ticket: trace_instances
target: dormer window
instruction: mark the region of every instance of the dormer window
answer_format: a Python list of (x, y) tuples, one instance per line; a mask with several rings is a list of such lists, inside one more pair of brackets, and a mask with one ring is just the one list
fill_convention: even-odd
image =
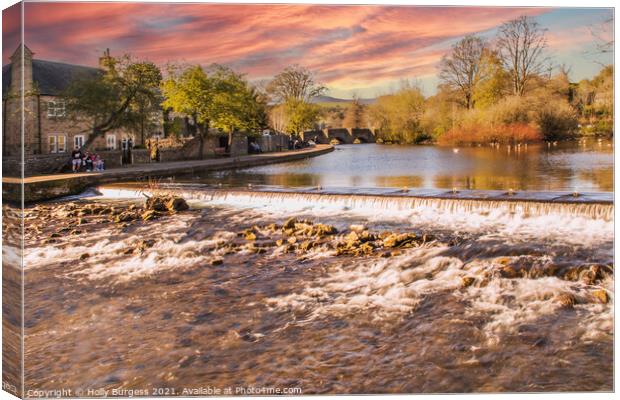
[(48, 101), (47, 106), (47, 113), (48, 117), (64, 117), (65, 115), (65, 102), (63, 101), (58, 100), (54, 100), (52, 101)]

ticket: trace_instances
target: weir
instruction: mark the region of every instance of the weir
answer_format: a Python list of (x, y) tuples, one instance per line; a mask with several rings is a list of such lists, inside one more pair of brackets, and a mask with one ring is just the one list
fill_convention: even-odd
[(576, 194), (564, 192), (519, 192), (466, 190), (462, 191), (449, 191), (433, 189), (353, 188), (306, 188), (298, 189), (271, 187), (254, 187), (246, 189), (213, 187), (201, 184), (163, 184), (156, 188), (144, 188), (137, 184), (115, 184), (96, 188), (101, 194), (112, 197), (133, 197), (140, 194), (150, 195), (157, 194), (174, 194), (187, 199), (241, 206), (266, 205), (285, 208), (295, 204), (300, 207), (309, 206), (353, 210), (376, 210), (399, 211), (430, 208), (451, 213), (466, 214), (471, 213), (484, 214), (499, 212), (527, 217), (548, 215), (577, 216), (593, 219), (609, 221), (613, 220), (613, 193), (590, 193)]

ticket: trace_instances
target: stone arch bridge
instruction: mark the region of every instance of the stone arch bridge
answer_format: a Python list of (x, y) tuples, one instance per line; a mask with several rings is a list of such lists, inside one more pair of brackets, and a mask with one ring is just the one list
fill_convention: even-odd
[(334, 140), (336, 140), (343, 144), (349, 144), (354, 143), (356, 139), (362, 143), (376, 143), (375, 131), (368, 128), (327, 128), (322, 130), (316, 130), (306, 131), (301, 135), (303, 140), (313, 140), (317, 143), (322, 144), (327, 144)]

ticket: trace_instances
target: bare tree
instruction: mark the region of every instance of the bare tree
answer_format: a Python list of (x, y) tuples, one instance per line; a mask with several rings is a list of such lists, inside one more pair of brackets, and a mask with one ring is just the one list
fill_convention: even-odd
[[(584, 52), (588, 56), (597, 56), (603, 54), (613, 53), (614, 47), (613, 16), (603, 20), (596, 24), (591, 25), (589, 28), (590, 33), (594, 40), (594, 50)], [(594, 62), (605, 66), (605, 64), (595, 60)]]
[(559, 72), (562, 75), (567, 77), (567, 80), (570, 75), (572, 71), (572, 67), (566, 64), (567, 63), (563, 63), (558, 66)]
[(288, 67), (283, 71), (274, 77), (267, 87), (267, 91), (273, 98), (276, 102), (285, 102), (289, 100), (295, 100), (305, 102), (309, 102), (313, 97), (318, 96), (324, 93), (326, 89), (324, 86), (316, 82), (314, 74), (304, 67), (298, 65), (294, 65)]
[(470, 35), (468, 35), (453, 46), (451, 52), (443, 56), (439, 66), (440, 71), (439, 76), (442, 81), (451, 89), (460, 92), (464, 100), (463, 102), (468, 110), (474, 106), (474, 95), (477, 84), (484, 78), (486, 69), (482, 67), (483, 60), (487, 49), (487, 45), (481, 38)]
[(514, 94), (521, 96), (525, 92), (527, 83), (534, 77), (543, 74), (546, 69), (547, 59), (543, 53), (547, 44), (544, 29), (540, 28), (539, 24), (529, 17), (523, 16), (507, 22), (500, 26), (498, 35), (497, 46), (504, 65), (510, 74), (512, 82)]

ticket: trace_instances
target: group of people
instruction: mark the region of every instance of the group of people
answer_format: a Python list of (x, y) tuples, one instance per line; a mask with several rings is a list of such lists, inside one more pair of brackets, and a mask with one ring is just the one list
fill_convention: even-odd
[(79, 146), (76, 146), (71, 154), (72, 162), (72, 172), (76, 173), (84, 169), (88, 172), (95, 171), (103, 171), (105, 166), (104, 161), (98, 154), (88, 152), (82, 152)]
[(249, 154), (259, 154), (263, 152), (260, 146), (257, 142), (251, 141), (250, 143), (249, 141), (249, 146), (248, 150)]
[(314, 147), (316, 144), (316, 139), (314, 140), (310, 139), (306, 141), (303, 141), (297, 138), (290, 138), (288, 146), (289, 150), (293, 150), (305, 148), (310, 147)]

